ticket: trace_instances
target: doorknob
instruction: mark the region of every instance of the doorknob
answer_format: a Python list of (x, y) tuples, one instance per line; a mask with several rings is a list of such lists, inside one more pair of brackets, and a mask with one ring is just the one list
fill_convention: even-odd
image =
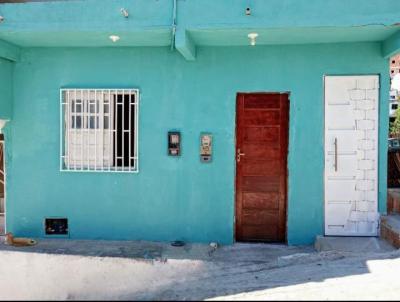
[(241, 156), (245, 156), (245, 153), (241, 153), (240, 147), (237, 151), (237, 162), (240, 162), (241, 158)]

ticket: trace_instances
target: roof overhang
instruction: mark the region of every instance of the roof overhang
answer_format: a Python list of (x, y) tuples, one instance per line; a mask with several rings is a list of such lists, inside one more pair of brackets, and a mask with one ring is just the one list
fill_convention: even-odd
[[(0, 56), (14, 60), (18, 58), (19, 48), (40, 47), (157, 47), (174, 46), (187, 60), (194, 60), (196, 56), (196, 48), (200, 46), (244, 46), (249, 45), (248, 33), (258, 32), (257, 45), (307, 44), (328, 43), (382, 42), (382, 52), (385, 57), (400, 51), (399, 40), (400, 32), (400, 0), (380, 0), (378, 6), (376, 1), (350, 0), (339, 6), (336, 0), (313, 0), (311, 5), (310, 1), (290, 0), (252, 0), (252, 13), (249, 17), (244, 14), (246, 6), (242, 1), (220, 0), (204, 0), (200, 1), (188, 0), (177, 0), (177, 27), (173, 24), (174, 1), (144, 0), (111, 0), (107, 1), (89, 0), (76, 0), (74, 1), (52, 1), (17, 4), (0, 4), (0, 15), (4, 15), (4, 22), (0, 22)], [(117, 35), (121, 38), (116, 44), (109, 39), (109, 35)], [(126, 19), (121, 13), (121, 8), (125, 8), (130, 14)]]

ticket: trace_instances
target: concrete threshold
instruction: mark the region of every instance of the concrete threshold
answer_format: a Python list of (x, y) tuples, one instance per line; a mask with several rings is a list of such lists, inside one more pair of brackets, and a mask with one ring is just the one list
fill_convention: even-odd
[(316, 250), (320, 252), (327, 251), (345, 252), (354, 253), (380, 253), (389, 252), (395, 250), (391, 245), (386, 242), (386, 241), (376, 237), (339, 237), (321, 236), (317, 236), (314, 246)]

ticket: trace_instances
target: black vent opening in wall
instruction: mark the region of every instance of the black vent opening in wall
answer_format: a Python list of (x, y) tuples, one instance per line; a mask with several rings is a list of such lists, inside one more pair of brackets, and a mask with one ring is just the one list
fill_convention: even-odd
[(68, 235), (68, 219), (66, 218), (46, 218), (45, 221), (45, 231), (46, 235)]

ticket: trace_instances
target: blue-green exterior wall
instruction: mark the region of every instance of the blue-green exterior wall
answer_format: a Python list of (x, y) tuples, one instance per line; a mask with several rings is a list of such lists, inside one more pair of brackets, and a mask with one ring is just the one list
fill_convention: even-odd
[[(359, 43), (292, 46), (244, 47), (198, 47), (196, 61), (188, 62), (179, 54), (167, 48), (70, 48), (42, 48), (22, 49), (20, 62), (16, 63), (14, 75), (14, 111), (9, 146), (12, 156), (8, 166), (7, 229), (19, 236), (44, 237), (43, 221), (45, 217), (69, 217), (70, 237), (76, 239), (138, 239), (166, 241), (179, 239), (194, 242), (216, 241), (226, 244), (232, 243), (234, 238), (235, 120), (236, 92), (274, 91), (291, 92), (290, 109), (288, 220), (288, 244), (311, 244), (316, 235), (323, 234), (323, 126), (323, 74), (381, 74), (379, 185), (379, 205), (381, 212), (386, 212), (386, 141), (388, 126), (387, 92), (389, 88), (388, 61), (382, 58), (380, 43)], [(116, 174), (68, 173), (59, 171), (60, 120), (59, 113), (59, 89), (65, 87), (131, 87), (140, 89), (140, 172), (136, 174)], [(199, 160), (199, 134), (204, 131), (214, 134), (214, 158), (212, 164), (201, 164)], [(168, 158), (166, 150), (166, 133), (173, 128), (182, 131), (183, 146), (181, 158)]]
[(0, 58), (0, 119), (10, 119), (12, 115), (12, 111), (13, 89), (13, 62)]

